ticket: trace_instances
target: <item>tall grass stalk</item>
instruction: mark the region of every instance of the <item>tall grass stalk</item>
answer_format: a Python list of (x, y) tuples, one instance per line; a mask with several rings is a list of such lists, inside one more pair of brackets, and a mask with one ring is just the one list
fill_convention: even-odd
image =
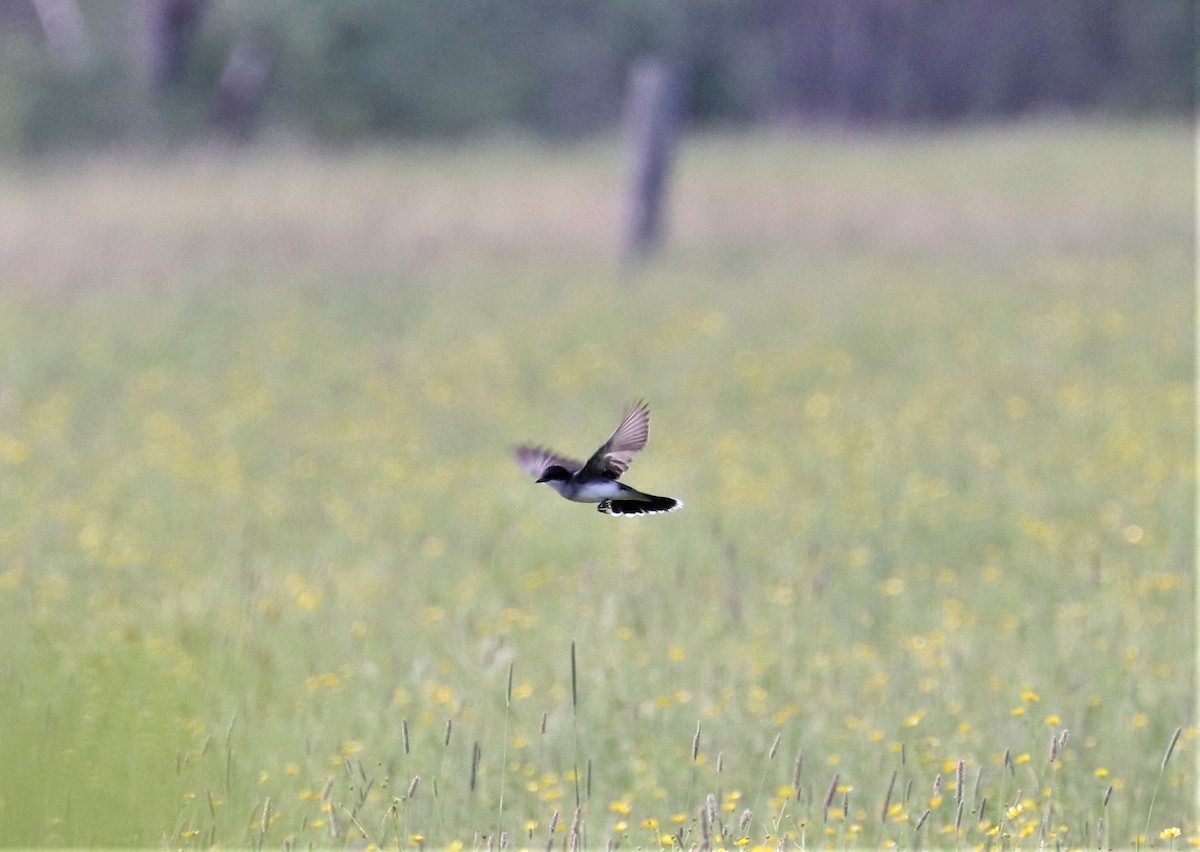
[(1146, 843), (1149, 843), (1152, 813), (1166, 767), (1176, 747), (1182, 732), (1182, 727), (1177, 727), (1174, 732), (1162, 758), (1148, 806), (1146, 820), (1142, 835)]

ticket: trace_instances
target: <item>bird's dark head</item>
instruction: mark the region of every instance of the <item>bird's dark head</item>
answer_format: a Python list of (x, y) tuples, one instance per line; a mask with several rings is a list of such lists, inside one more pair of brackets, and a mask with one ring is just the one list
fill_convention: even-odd
[(544, 470), (537, 482), (542, 483), (554, 481), (565, 481), (571, 477), (570, 472), (560, 465), (551, 465)]

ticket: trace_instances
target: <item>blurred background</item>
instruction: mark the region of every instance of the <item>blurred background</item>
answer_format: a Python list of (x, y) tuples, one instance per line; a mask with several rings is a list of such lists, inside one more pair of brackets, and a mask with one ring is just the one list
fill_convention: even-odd
[[(1195, 629), (1195, 1), (1178, 0), (0, 0), (0, 846), (466, 848), (561, 847), (952, 848), (1197, 846)], [(511, 444), (541, 441), (572, 457), (598, 446), (636, 396), (651, 403), (653, 438), (628, 475), (633, 486), (683, 499), (684, 511), (635, 521), (612, 520), (530, 482), (507, 458)]]
[(632, 62), (654, 56), (677, 69), (687, 121), (694, 125), (805, 123), (878, 126), (993, 121), (1044, 113), (1188, 116), (1193, 104), (1195, 8), (1190, 0), (854, 0), (702, 0), (685, 4), (656, 0), (496, 0), (293, 2), (286, 0), (0, 0), (0, 148), (31, 153), (128, 142), (176, 143), (215, 130), (240, 139), (271, 132), (300, 133), (333, 145), (373, 139), (443, 139), (482, 134), (533, 134), (557, 139), (607, 132), (620, 116)]

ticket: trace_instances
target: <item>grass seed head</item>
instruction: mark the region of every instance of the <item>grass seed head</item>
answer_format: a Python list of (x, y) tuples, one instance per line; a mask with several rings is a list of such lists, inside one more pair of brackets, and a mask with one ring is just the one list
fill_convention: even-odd
[(930, 815), (932, 809), (926, 809), (922, 814), (914, 827), (914, 834), (920, 831)]
[(804, 752), (804, 748), (799, 748), (794, 763), (791, 781), (791, 785), (795, 793), (798, 802), (800, 793), (800, 787), (801, 773), (803, 764)]
[(889, 810), (891, 800), (898, 771), (894, 769), (890, 779), (880, 813), (879, 821), (882, 823), (886, 822)]
[(1171, 757), (1181, 735), (1182, 727), (1177, 727), (1174, 732), (1163, 758), (1160, 767), (1160, 772), (1164, 771), (1167, 764)]
[(582, 805), (576, 807), (572, 823), (568, 837), (568, 848), (572, 850), (580, 849), (581, 835), (582, 813)]
[(271, 810), (271, 799), (268, 795), (264, 803), (261, 819), (260, 828), (260, 834), (264, 837), (270, 824)]

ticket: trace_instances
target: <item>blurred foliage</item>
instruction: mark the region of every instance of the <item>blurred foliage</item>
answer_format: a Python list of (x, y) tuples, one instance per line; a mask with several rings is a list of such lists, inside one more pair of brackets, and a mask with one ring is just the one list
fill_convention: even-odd
[(821, 121), (937, 121), (1002, 117), (1044, 110), (1187, 114), (1191, 107), (1194, 73), (1193, 5), (1187, 0), (1017, 0), (999, 5), (987, 0), (840, 3), (832, 0), (698, 0), (683, 6), (663, 0), (449, 0), (394, 3), (381, 0), (260, 1), (197, 0), (197, 25), (182, 45), (181, 71), (160, 91), (149, 80), (150, 9), (189, 5), (188, 0), (149, 0), (139, 4), (99, 0), (83, 4), (89, 59), (81, 70), (65, 70), (53, 64), (30, 0), (0, 0), (0, 146), (30, 150), (148, 138), (190, 139), (210, 123), (215, 88), (236, 41), (251, 35), (263, 43), (272, 69), (262, 105), (264, 124), (338, 142), (380, 135), (442, 138), (507, 131), (554, 136), (580, 136), (604, 130), (619, 117), (626, 68), (632, 59), (649, 52), (674, 58), (687, 70), (692, 121), (758, 122), (791, 117)]

